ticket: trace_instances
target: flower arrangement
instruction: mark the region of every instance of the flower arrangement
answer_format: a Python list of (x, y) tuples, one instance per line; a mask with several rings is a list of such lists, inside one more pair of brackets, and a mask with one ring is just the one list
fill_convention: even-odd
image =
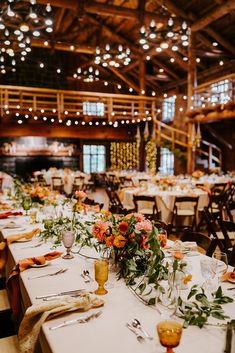
[(114, 256), (114, 260), (119, 266), (119, 276), (124, 277), (127, 283), (133, 283), (134, 279), (135, 278), (144, 274), (147, 269), (150, 262), (154, 260), (156, 267), (156, 277), (162, 277), (166, 272), (161, 263), (164, 257), (161, 247), (164, 247), (166, 243), (166, 237), (163, 233), (159, 235), (157, 230), (150, 221), (146, 219), (142, 214), (132, 213), (122, 217), (117, 218), (109, 213), (105, 213), (96, 222), (92, 227), (91, 232), (97, 243), (95, 246), (105, 249), (111, 249)]
[(77, 190), (74, 194), (74, 199), (75, 197), (76, 201), (73, 206), (73, 212), (81, 212), (82, 210), (86, 211), (86, 209), (83, 203), (85, 200), (87, 196), (87, 195), (84, 191), (80, 190)]

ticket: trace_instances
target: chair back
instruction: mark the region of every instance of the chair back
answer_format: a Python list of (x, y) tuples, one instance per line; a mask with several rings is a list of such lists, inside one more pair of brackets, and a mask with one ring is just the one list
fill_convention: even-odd
[[(159, 212), (155, 196), (141, 195), (133, 195), (133, 202), (135, 206), (135, 212), (140, 212), (142, 213), (149, 218), (149, 217), (157, 215), (158, 217), (160, 214), (160, 212)], [(150, 212), (144, 212), (141, 210), (150, 210)]]
[(198, 246), (202, 248), (206, 251), (207, 251), (212, 241), (209, 237), (202, 233), (198, 232), (194, 232), (186, 230), (181, 237), (180, 240), (184, 242), (187, 241), (196, 242)]
[(57, 177), (55, 176), (51, 178), (52, 182), (52, 190), (55, 190), (61, 192), (63, 191), (63, 181), (61, 177)]
[(190, 228), (194, 229), (196, 225), (196, 220), (198, 204), (199, 197), (197, 196), (177, 196), (176, 198), (175, 196), (174, 206), (172, 216), (172, 220), (171, 222), (173, 227), (174, 223), (175, 217), (184, 216), (184, 217), (188, 215), (185, 215), (179, 214), (179, 210), (190, 210), (190, 208), (193, 212), (194, 213), (188, 216), (194, 217), (193, 218), (192, 223), (192, 227)]

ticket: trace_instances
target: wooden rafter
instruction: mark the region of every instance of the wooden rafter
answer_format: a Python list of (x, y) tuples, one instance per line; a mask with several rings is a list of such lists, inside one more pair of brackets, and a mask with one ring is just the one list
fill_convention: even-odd
[[(132, 20), (139, 20), (139, 13), (138, 9), (134, 9), (125, 7), (118, 6), (99, 3), (94, 1), (90, 2), (87, 1), (84, 5), (84, 11), (88, 13), (103, 16), (111, 16), (129, 19)], [(50, 3), (52, 6), (66, 8), (74, 11), (78, 11), (78, 0), (68, 0), (70, 1), (62, 0), (51, 0)], [(154, 19), (159, 22), (163, 23), (167, 23), (169, 18), (168, 16), (145, 11), (144, 14), (144, 19), (148, 21)], [(38, 0), (37, 2), (40, 4), (47, 4), (49, 0)]]
[(38, 47), (46, 49), (54, 49), (64, 51), (68, 51), (77, 53), (94, 54), (96, 49), (88, 46), (82, 45), (76, 45), (72, 51), (71, 49), (71, 45), (69, 44), (59, 42), (51, 41), (47, 41), (48, 45), (44, 45), (45, 41), (41, 39), (34, 39), (31, 41), (31, 45), (34, 47)]
[[(193, 13), (190, 13), (186, 12), (181, 8), (177, 7), (177, 5), (171, 0), (165, 0), (165, 4), (170, 11), (176, 15), (186, 20), (190, 24), (197, 21), (198, 20), (197, 16)], [(231, 44), (230, 42), (216, 32), (211, 28), (207, 26), (204, 30), (227, 50), (234, 55), (235, 55), (235, 49)], [(203, 34), (199, 33), (198, 32), (197, 38), (210, 47), (213, 48), (212, 44)], [(155, 0), (159, 5), (163, 2), (160, 0)]]
[(115, 68), (111, 66), (109, 66), (108, 69), (112, 72), (120, 79), (124, 82), (130, 87), (131, 87), (137, 92), (141, 91), (140, 90), (139, 86), (138, 86), (133, 82), (125, 75), (125, 76), (118, 70)]
[(191, 29), (193, 31), (197, 31), (207, 26), (211, 23), (215, 21), (225, 15), (231, 11), (235, 9), (235, 1), (233, 0), (226, 0), (228, 1), (224, 1), (220, 6), (218, 6), (203, 17), (199, 19), (195, 22), (192, 24)]

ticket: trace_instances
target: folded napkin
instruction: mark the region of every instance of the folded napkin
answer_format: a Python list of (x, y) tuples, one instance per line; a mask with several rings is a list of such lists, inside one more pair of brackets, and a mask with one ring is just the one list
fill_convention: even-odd
[(13, 314), (18, 315), (20, 312), (20, 294), (19, 277), (19, 273), (22, 272), (30, 267), (31, 265), (36, 264), (38, 265), (43, 264), (47, 261), (53, 260), (61, 256), (62, 252), (50, 252), (52, 253), (48, 253), (43, 256), (34, 257), (30, 258), (27, 258), (20, 260), (12, 270), (9, 277), (7, 282), (7, 286), (9, 290), (10, 298)]
[(24, 214), (21, 212), (14, 212), (10, 211), (8, 212), (7, 212), (0, 214), (0, 219), (5, 219), (11, 216), (19, 216)]
[(221, 278), (221, 281), (231, 281), (231, 280), (235, 282), (235, 269), (234, 267), (233, 272), (228, 272), (224, 274)]
[(20, 353), (33, 353), (35, 348), (39, 333), (42, 325), (45, 321), (68, 312), (80, 310), (81, 311), (86, 311), (92, 308), (100, 307), (104, 304), (103, 300), (96, 297), (92, 297), (88, 293), (83, 296), (75, 298), (69, 297), (65, 297), (58, 299), (52, 301), (39, 303), (31, 306), (27, 310), (21, 323), (18, 334)]
[(40, 228), (37, 228), (29, 232), (15, 234), (7, 237), (7, 243), (8, 245), (14, 242), (24, 238), (28, 239), (32, 239), (36, 234), (40, 233)]

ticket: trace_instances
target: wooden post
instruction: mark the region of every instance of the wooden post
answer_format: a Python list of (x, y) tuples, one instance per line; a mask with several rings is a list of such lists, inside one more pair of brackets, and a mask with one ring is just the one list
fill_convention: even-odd
[[(187, 110), (189, 111), (191, 107), (193, 101), (192, 99), (194, 95), (194, 91), (196, 87), (197, 83), (196, 66), (196, 60), (194, 46), (195, 39), (194, 37), (194, 33), (193, 35), (189, 29), (189, 36), (188, 57), (188, 66), (187, 87)], [(187, 155), (187, 171), (190, 175), (193, 172), (195, 164), (195, 154), (192, 147), (192, 141), (191, 137), (192, 131), (192, 125), (188, 123), (188, 129), (189, 139)]]
[[(143, 94), (142, 91), (145, 91), (146, 87), (145, 78), (145, 63), (144, 61), (140, 61), (139, 70), (139, 82), (140, 90), (139, 94), (142, 95), (145, 95), (145, 93)], [(145, 111), (145, 106), (144, 101), (141, 100), (139, 104), (139, 107), (140, 117), (144, 117)]]

